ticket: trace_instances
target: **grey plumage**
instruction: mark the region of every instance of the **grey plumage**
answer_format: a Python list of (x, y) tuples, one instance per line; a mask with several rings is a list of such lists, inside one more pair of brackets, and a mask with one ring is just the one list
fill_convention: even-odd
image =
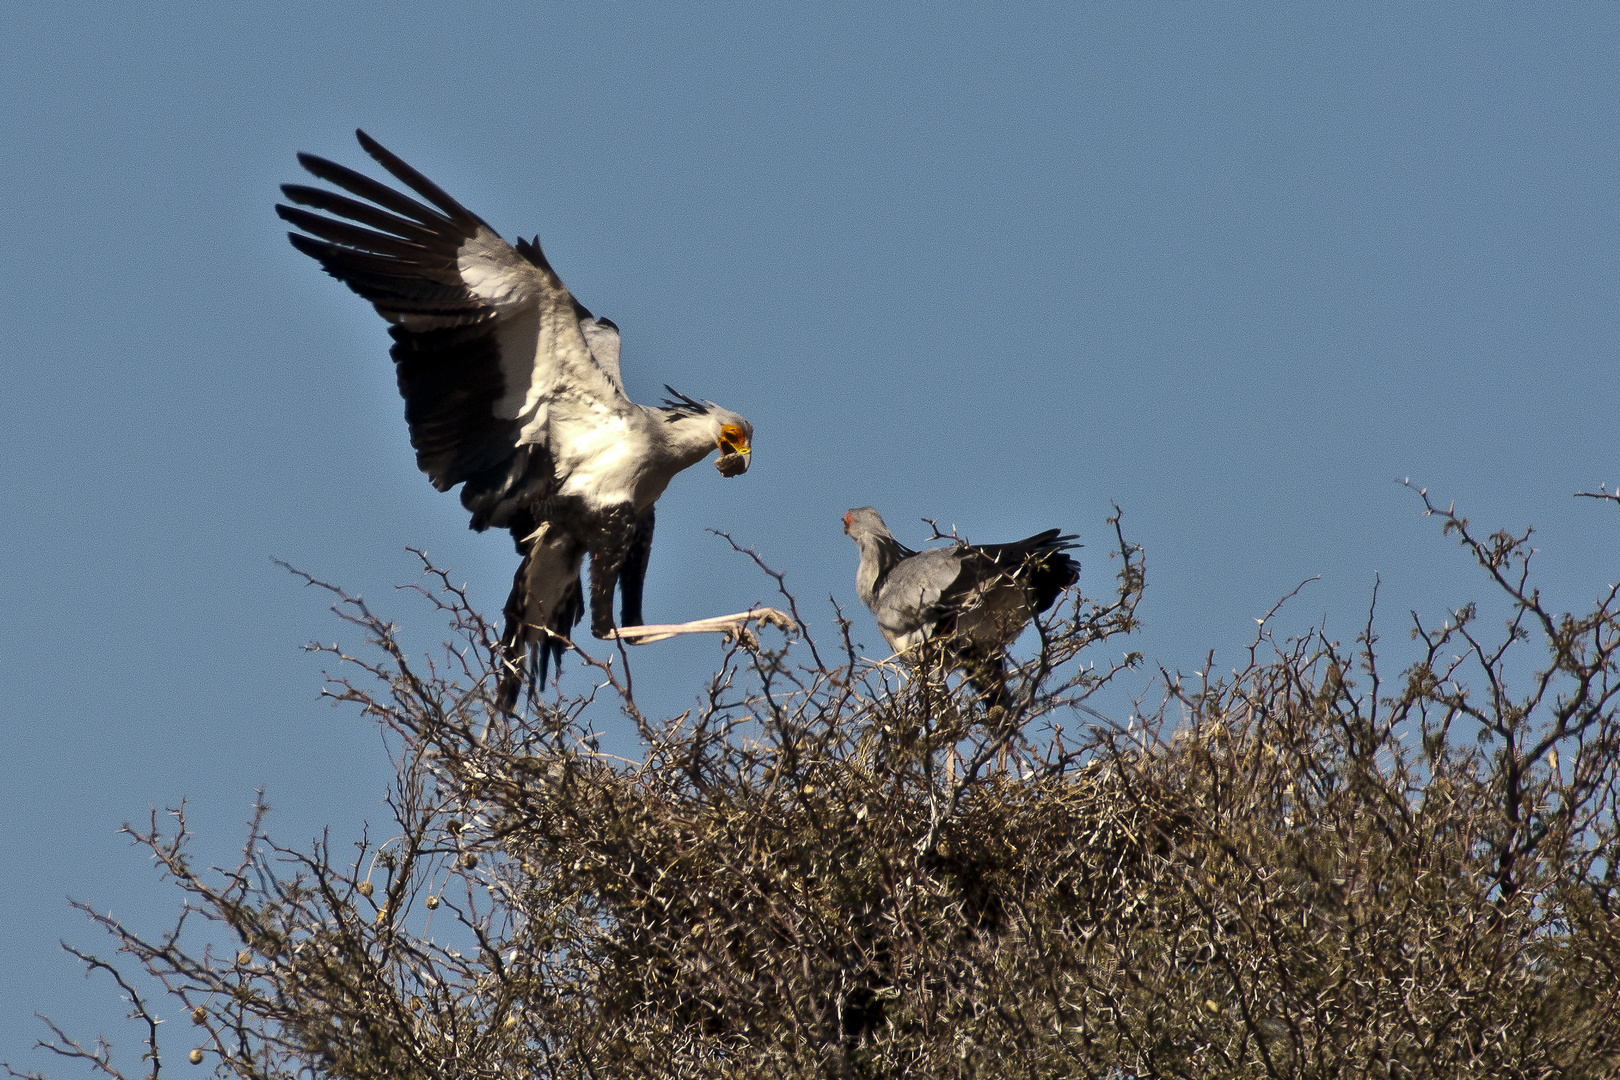
[(1078, 580), (1079, 564), (1064, 552), (1075, 547), (1074, 538), (1052, 529), (1013, 543), (989, 545), (954, 544), (950, 547), (916, 551), (898, 543), (875, 509), (861, 506), (844, 514), (844, 529), (860, 549), (856, 592), (874, 615), (887, 643), (900, 654), (929, 641), (939, 641), (946, 660), (963, 669), (990, 705), (1000, 704), (1005, 694), (1003, 653), (1034, 617), (1050, 608), (1061, 593)]
[(675, 475), (719, 449), (717, 466), (726, 477), (746, 472), (751, 456), (752, 425), (733, 412), (683, 396), (659, 408), (634, 404), (622, 391), (619, 327), (590, 313), (563, 285), (535, 239), (511, 244), (419, 172), (358, 130), (360, 146), (418, 199), (321, 157), (298, 155), (306, 170), (346, 194), (306, 185), (285, 185), (277, 214), (301, 231), (288, 233), (291, 243), (364, 298), (390, 323), (393, 359), (418, 465), (441, 492), (459, 486), (474, 529), (507, 528), (523, 557), (506, 608), (504, 706), (515, 704), (527, 655), (539, 684), (586, 607), (579, 569), (586, 554), (591, 561), (590, 628), (598, 638), (613, 633), (612, 596), (618, 586), (625, 625), (641, 624), (642, 583), (652, 538), (654, 504)]

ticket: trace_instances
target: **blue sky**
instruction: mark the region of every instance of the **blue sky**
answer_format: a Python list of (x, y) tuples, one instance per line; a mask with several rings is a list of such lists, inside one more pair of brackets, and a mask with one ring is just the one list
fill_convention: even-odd
[[(203, 859), (230, 860), (257, 788), (265, 788), (277, 837), (301, 843), (329, 824), (340, 841), (385, 818), (379, 739), (360, 716), (320, 704), (321, 666), (300, 645), (345, 635), (320, 598), (271, 565), (278, 557), (363, 594), (428, 642), (439, 626), (393, 587), (414, 578), (407, 545), (422, 546), (497, 614), (516, 558), (504, 537), (468, 533), (463, 510), (415, 472), (379, 318), (287, 244), (270, 208), (300, 149), (362, 165), (351, 131), (361, 125), (510, 237), (535, 233), (582, 302), (621, 324), (629, 392), (649, 402), (666, 382), (744, 413), (757, 427), (753, 470), (737, 481), (694, 468), (665, 495), (648, 587), (649, 620), (685, 620), (769, 600), (768, 584), (705, 530), (723, 527), (785, 572), (815, 625), (830, 629), (828, 595), (853, 610), (855, 551), (838, 527), (845, 507), (876, 505), (903, 541), (922, 541), (925, 515), (991, 542), (1058, 525), (1082, 535), (1083, 584), (1104, 589), (1110, 503), (1148, 556), (1142, 651), (1167, 668), (1232, 667), (1258, 616), (1305, 577), (1322, 576), (1285, 610), (1281, 627), (1355, 637), (1377, 574), (1385, 639), (1398, 653), (1409, 609), (1437, 617), (1484, 587), (1396, 479), (1409, 476), (1487, 527), (1538, 527), (1545, 592), (1556, 606), (1582, 606), (1616, 575), (1620, 520), (1572, 492), (1615, 484), (1620, 223), (1620, 8), (1515, 6), (867, 5), (477, 5), (462, 13), (407, 2), (387, 5), (33, 5), (12, 8), (0, 33), (0, 305), (4, 370), (0, 753), (0, 1061), (74, 1075), (33, 1051), (36, 1009), (139, 1050), (109, 985), (87, 981), (55, 942), (101, 943), (64, 900), (69, 894), (159, 931), (176, 901), (116, 828), (188, 798)], [(718, 652), (712, 638), (639, 650), (636, 682), (665, 710), (689, 703)], [(882, 644), (863, 610), (856, 636)]]

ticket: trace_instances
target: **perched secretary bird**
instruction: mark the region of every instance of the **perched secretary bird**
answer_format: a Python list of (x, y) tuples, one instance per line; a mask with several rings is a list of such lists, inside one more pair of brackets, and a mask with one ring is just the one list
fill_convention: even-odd
[(895, 653), (903, 653), (929, 641), (939, 641), (947, 662), (962, 669), (988, 706), (1005, 705), (1004, 648), (1015, 640), (1032, 618), (1050, 608), (1062, 592), (1078, 580), (1079, 564), (1063, 552), (1076, 546), (1073, 537), (1054, 529), (1008, 544), (974, 545), (963, 543), (918, 552), (899, 544), (873, 507), (849, 509), (843, 517), (844, 529), (861, 550), (856, 582), (859, 597), (874, 614), (880, 630)]
[(584, 614), (581, 561), (589, 553), (591, 631), (598, 638), (616, 636), (611, 601), (617, 584), (625, 627), (642, 624), (642, 595), (654, 525), (654, 504), (675, 475), (719, 449), (717, 468), (727, 478), (748, 470), (753, 426), (731, 411), (675, 393), (660, 408), (635, 404), (624, 394), (620, 374), (620, 337), (615, 323), (594, 316), (570, 294), (541, 251), (538, 237), (511, 245), (449, 195), (360, 130), (360, 146), (419, 199), (323, 158), (301, 153), (297, 159), (311, 174), (348, 194), (302, 185), (285, 185), (277, 213), (302, 232), (288, 233), (292, 244), (373, 305), (390, 324), (397, 378), (418, 466), (442, 492), (462, 483), (461, 502), (472, 513), (471, 528), (508, 528), (522, 557), (507, 604), (500, 700), (509, 709), (521, 691), (526, 656), (532, 676), (543, 688), (548, 660), (559, 664), (568, 633)]

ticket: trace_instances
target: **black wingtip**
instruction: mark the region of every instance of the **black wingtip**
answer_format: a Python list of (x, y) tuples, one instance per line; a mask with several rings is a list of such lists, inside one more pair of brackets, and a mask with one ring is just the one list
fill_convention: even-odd
[(485, 223), (423, 174), (357, 127), (356, 137), (367, 154), (382, 166), (398, 180), (402, 182), (452, 220), (465, 223), (470, 222)]
[(336, 163), (311, 153), (299, 151), (296, 155), (296, 159), (300, 165), (313, 174), (320, 175), (323, 168), (329, 168), (336, 167)]
[(288, 232), (287, 236), (292, 245), (302, 253), (321, 262), (324, 266), (330, 248), (329, 244), (297, 232)]
[(293, 206), (278, 203), (273, 205), (277, 216), (283, 220), (307, 232), (318, 233), (316, 229), (310, 228), (306, 222), (310, 220), (321, 221), (325, 220), (307, 211)]

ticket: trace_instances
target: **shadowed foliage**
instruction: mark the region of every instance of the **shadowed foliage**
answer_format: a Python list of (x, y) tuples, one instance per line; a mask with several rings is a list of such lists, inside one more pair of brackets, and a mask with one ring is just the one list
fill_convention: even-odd
[[(150, 1027), (148, 1076), (173, 1070), (157, 1038), (230, 1077), (474, 1078), (537, 1077), (1600, 1077), (1620, 1070), (1620, 889), (1615, 811), (1620, 788), (1620, 613), (1612, 587), (1584, 614), (1550, 613), (1531, 584), (1529, 534), (1479, 536), (1417, 493), (1482, 570), (1508, 625), (1488, 633), (1473, 605), (1412, 629), (1416, 659), (1393, 679), (1381, 670), (1373, 620), (1349, 650), (1316, 634), (1278, 641), (1264, 623), (1243, 667), (1223, 678), (1163, 676), (1158, 704), (1111, 724), (1084, 701), (1138, 657), (1101, 644), (1131, 631), (1144, 580), (1141, 554), (1119, 534), (1110, 595), (1071, 595), (1038, 624), (1039, 647), (1009, 669), (1007, 715), (990, 724), (972, 689), (858, 655), (842, 619), (834, 660), (807, 633), (732, 640), (698, 707), (659, 721), (637, 708), (621, 655), (570, 673), (590, 694), (530, 701), (514, 716), (495, 707), (496, 634), (431, 566), (421, 590), (453, 623), (454, 644), (432, 661), (408, 656), (390, 624), (336, 589), (336, 610), (368, 639), (361, 655), (340, 652), (328, 692), (383, 726), (397, 767), (391, 835), (346, 849), (279, 847), (256, 821), (238, 867), (200, 872), (189, 863), (183, 814), (131, 831), (185, 896), (174, 932), (153, 938), (85, 907), (111, 933), (127, 969), (78, 953), (116, 976), (139, 1018), (161, 1011), (137, 991), (155, 979), (169, 1024)], [(642, 755), (629, 761), (597, 751), (590, 724), (614, 708), (638, 728)], [(106, 1045), (82, 1046), (56, 1030), (52, 1048), (121, 1076)]]

